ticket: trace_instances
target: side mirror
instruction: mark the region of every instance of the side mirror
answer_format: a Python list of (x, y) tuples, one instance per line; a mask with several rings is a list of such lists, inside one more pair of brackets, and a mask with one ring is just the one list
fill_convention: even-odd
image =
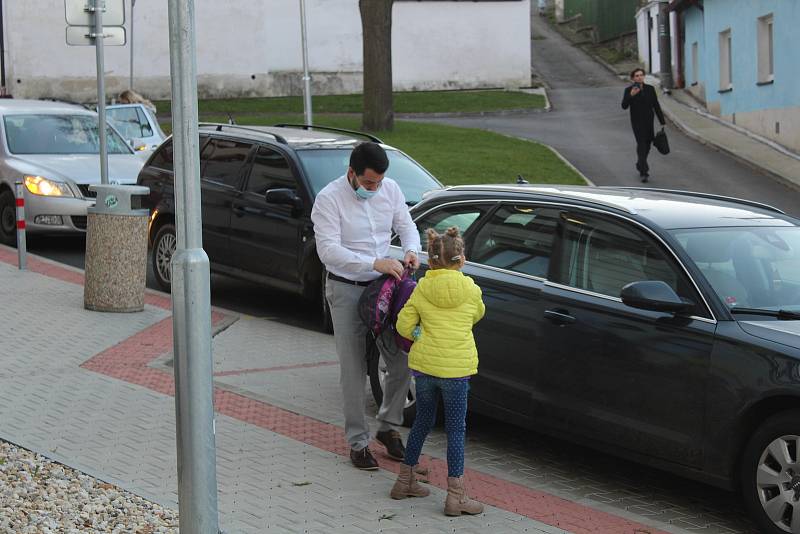
[(130, 146), (134, 151), (139, 152), (148, 150), (148, 146), (146, 142), (139, 138), (132, 138), (128, 141)]
[(266, 202), (272, 204), (288, 204), (298, 211), (302, 209), (303, 205), (302, 199), (296, 194), (295, 190), (287, 188), (275, 188), (275, 189), (266, 190), (265, 197)]
[(695, 306), (694, 302), (678, 296), (670, 286), (662, 281), (636, 281), (628, 284), (622, 288), (621, 293), (622, 302), (627, 305), (636, 308), (653, 311), (673, 313), (687, 312)]

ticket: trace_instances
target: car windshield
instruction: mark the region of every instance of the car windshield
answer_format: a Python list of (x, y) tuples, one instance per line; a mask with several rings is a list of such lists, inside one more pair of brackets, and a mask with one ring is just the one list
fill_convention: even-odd
[[(315, 149), (311, 150), (298, 150), (297, 153), (306, 171), (314, 195), (318, 194), (328, 183), (345, 174), (349, 164), (351, 149)], [(386, 151), (390, 162), (386, 175), (398, 183), (406, 199), (407, 203), (412, 204), (419, 202), (425, 192), (434, 189), (438, 189), (442, 186), (419, 165), (399, 151), (390, 149)]]
[[(4, 122), (6, 136), (10, 152), (16, 154), (99, 154), (98, 116), (85, 115), (25, 114), (27, 115), (5, 115)], [(131, 150), (113, 128), (107, 127), (107, 149), (109, 154), (130, 154)]]
[(730, 308), (754, 308), (770, 310), (800, 311), (800, 227), (734, 227), (672, 230), (672, 232), (724, 303)]

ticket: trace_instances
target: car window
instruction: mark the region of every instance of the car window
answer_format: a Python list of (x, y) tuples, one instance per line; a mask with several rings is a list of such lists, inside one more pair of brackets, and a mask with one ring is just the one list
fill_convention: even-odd
[[(169, 171), (173, 171), (174, 165), (174, 154), (173, 139), (171, 138), (165, 141), (157, 148), (149, 162), (148, 166), (157, 168)], [(208, 136), (199, 136), (199, 149), (202, 154), (204, 143), (208, 140)]]
[(149, 163), (150, 166), (169, 171), (173, 171), (173, 141), (171, 138), (167, 140), (157, 149)]
[(548, 208), (542, 208), (526, 205), (508, 205), (501, 206), (475, 235), (467, 259), (477, 263), (543, 278), (547, 276), (558, 220), (558, 211)]
[(123, 136), (127, 138), (143, 138), (153, 136), (153, 131), (147, 119), (142, 111), (139, 107), (125, 107), (123, 108), (113, 108), (107, 110), (108, 116), (112, 123)]
[[(99, 154), (99, 138), (98, 117), (91, 115), (19, 114), (21, 115), (5, 115), (4, 124), (9, 150), (16, 154)], [(131, 149), (113, 128), (108, 126), (106, 138), (108, 154), (132, 154)]]
[(221, 183), (234, 187), (239, 183), (242, 168), (252, 148), (251, 144), (226, 139), (212, 138), (202, 152), (201, 161), (205, 161), (202, 173), (203, 179)]
[(288, 188), (296, 191), (297, 184), (288, 162), (285, 157), (276, 151), (262, 146), (258, 150), (254, 158), (245, 190), (254, 193), (261, 195), (265, 194), (267, 190), (281, 188)]
[[(428, 213), (417, 219), (415, 223), (420, 234), (420, 241), (422, 250), (427, 252), (427, 238), (425, 234), (429, 228), (433, 228), (439, 233), (443, 233), (448, 227), (457, 226), (460, 230), (462, 234), (466, 234), (476, 221), (492, 207), (495, 203), (486, 203), (488, 204), (468, 205), (454, 205), (441, 208)], [(393, 242), (396, 247), (400, 245), (399, 237), (396, 236)]]
[[(297, 154), (305, 171), (314, 197), (329, 183), (346, 173), (349, 163), (352, 146), (347, 148), (298, 150)], [(423, 168), (401, 152), (393, 149), (386, 149), (390, 164), (386, 176), (396, 181), (409, 204), (414, 204), (420, 201), (424, 192), (434, 189), (438, 189), (442, 186)]]
[(762, 307), (778, 309), (800, 310), (800, 227), (722, 227), (672, 230), (672, 233), (705, 277), (719, 297), (729, 308), (740, 307)]
[(623, 287), (631, 282), (642, 281), (664, 281), (679, 295), (699, 303), (699, 299), (681, 269), (656, 241), (631, 225), (598, 217), (576, 213), (565, 213), (561, 215), (562, 241), (561, 255), (553, 276), (554, 281), (577, 288), (613, 297), (619, 298)]

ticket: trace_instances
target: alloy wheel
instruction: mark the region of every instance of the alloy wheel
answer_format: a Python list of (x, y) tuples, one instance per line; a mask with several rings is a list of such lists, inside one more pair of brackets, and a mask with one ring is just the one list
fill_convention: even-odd
[(170, 267), (171, 259), (176, 249), (176, 236), (172, 233), (165, 233), (159, 240), (155, 251), (156, 257), (156, 267), (158, 271), (158, 276), (169, 284), (171, 281), (171, 271)]
[(798, 455), (800, 451), (800, 436), (794, 435), (783, 435), (770, 443), (764, 450), (757, 465), (756, 488), (761, 505), (765, 513), (777, 528), (787, 533), (800, 532), (800, 464), (798, 464)]

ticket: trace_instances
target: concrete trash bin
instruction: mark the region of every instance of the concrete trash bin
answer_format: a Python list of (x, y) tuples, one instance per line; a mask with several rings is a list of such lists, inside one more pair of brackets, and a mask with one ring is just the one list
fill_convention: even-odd
[(149, 213), (147, 209), (131, 209), (131, 197), (135, 195), (146, 195), (150, 192), (148, 187), (110, 184), (90, 185), (90, 190), (97, 192), (96, 204), (88, 209), (87, 234), (85, 264), (84, 308), (89, 310), (109, 312), (134, 312), (143, 310), (147, 268), (147, 230)]

